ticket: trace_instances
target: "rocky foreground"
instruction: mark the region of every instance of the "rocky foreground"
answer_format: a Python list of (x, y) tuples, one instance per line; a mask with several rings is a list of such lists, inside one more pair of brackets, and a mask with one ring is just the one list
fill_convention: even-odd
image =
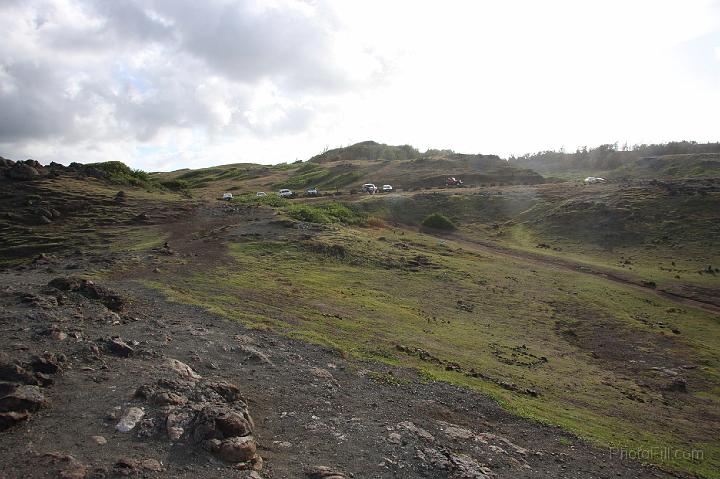
[(197, 308), (166, 302), (154, 292), (129, 280), (88, 281), (87, 273), (98, 268), (111, 268), (118, 256), (77, 252), (64, 256), (41, 256), (32, 263), (0, 271), (0, 421), (2, 478), (57, 477), (67, 479), (119, 477), (241, 478), (246, 477), (286, 478), (403, 477), (451, 478), (538, 477), (670, 477), (661, 471), (629, 462), (587, 445), (561, 430), (514, 417), (485, 396), (440, 383), (428, 382), (411, 371), (351, 360), (330, 349), (306, 344), (270, 332), (249, 330)]

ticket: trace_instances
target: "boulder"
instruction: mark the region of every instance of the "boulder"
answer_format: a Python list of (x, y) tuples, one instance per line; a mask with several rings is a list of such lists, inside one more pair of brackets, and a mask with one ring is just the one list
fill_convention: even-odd
[(21, 181), (28, 181), (36, 179), (40, 176), (40, 174), (37, 169), (32, 166), (22, 163), (17, 163), (12, 166), (8, 172), (8, 176), (13, 179)]
[(193, 439), (197, 442), (210, 439), (223, 439), (238, 436), (247, 436), (253, 433), (253, 425), (248, 415), (241, 414), (232, 409), (219, 406), (209, 406), (202, 409), (197, 415), (193, 423)]
[(232, 403), (238, 400), (244, 400), (239, 388), (234, 384), (224, 381), (215, 381), (206, 383), (206, 386), (214, 391), (224, 398), (228, 402)]
[(15, 382), (32, 385), (37, 385), (38, 381), (33, 374), (17, 364), (9, 362), (0, 362), (0, 380)]
[(102, 303), (109, 309), (116, 312), (122, 312), (126, 305), (125, 300), (118, 294), (98, 285), (92, 281), (76, 277), (61, 277), (51, 280), (47, 285), (63, 291), (70, 291), (77, 292), (90, 299), (98, 300)]
[(221, 410), (215, 418), (215, 423), (217, 430), (221, 432), (224, 437), (247, 436), (252, 434), (252, 425), (246, 417), (231, 410)]
[(62, 291), (75, 291), (79, 289), (83, 281), (83, 278), (73, 277), (59, 277), (52, 280), (48, 283), (48, 286), (58, 289)]
[(2, 412), (0, 415), (0, 431), (2, 431), (28, 419), (29, 419), (30, 415), (25, 412)]
[(78, 290), (81, 294), (90, 299), (95, 299), (100, 301), (109, 309), (116, 312), (121, 312), (125, 307), (125, 300), (119, 295), (107, 289), (96, 284), (90, 280), (83, 280)]
[(348, 476), (342, 472), (330, 468), (325, 466), (316, 466), (309, 469), (305, 472), (307, 477), (310, 479), (348, 479)]
[(46, 374), (56, 374), (62, 370), (60, 358), (51, 353), (45, 353), (41, 356), (32, 356), (30, 363), (34, 371)]
[(19, 385), (3, 383), (0, 386), (0, 412), (34, 412), (49, 404), (47, 398), (43, 395), (38, 386), (30, 385)]
[(141, 420), (145, 414), (144, 410), (142, 408), (134, 407), (130, 407), (123, 416), (117, 424), (116, 429), (120, 432), (126, 433), (133, 429), (137, 424)]
[(233, 437), (222, 441), (220, 444), (216, 453), (219, 458), (229, 462), (246, 462), (252, 460), (256, 454), (256, 444), (252, 436), (247, 436), (243, 437)]
[(111, 338), (108, 342), (108, 348), (111, 353), (118, 356), (123, 357), (128, 357), (134, 354), (134, 349), (122, 340), (118, 338)]
[(184, 363), (176, 359), (168, 358), (166, 364), (173, 372), (177, 373), (181, 377), (190, 379), (195, 380), (201, 379), (201, 376), (194, 371), (191, 367)]
[(186, 404), (187, 400), (184, 396), (171, 392), (164, 391), (166, 392), (159, 392), (153, 396), (153, 403), (160, 405), (181, 405)]
[(30, 159), (28, 159), (21, 163), (23, 163), (26, 165), (30, 166), (38, 170), (40, 170), (44, 167), (36, 160)]

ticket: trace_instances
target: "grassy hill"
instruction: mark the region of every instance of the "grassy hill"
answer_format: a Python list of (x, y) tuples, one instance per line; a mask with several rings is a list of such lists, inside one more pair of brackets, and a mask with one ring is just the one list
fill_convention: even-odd
[(224, 191), (240, 192), (270, 191), (287, 188), (301, 191), (312, 186), (330, 192), (341, 191), (347, 194), (352, 190), (358, 190), (363, 183), (390, 184), (398, 190), (441, 187), (448, 176), (461, 177), (467, 185), (514, 184), (538, 184), (544, 181), (543, 177), (531, 170), (514, 166), (494, 155), (472, 155), (460, 154), (447, 150), (432, 150), (422, 153), (407, 145), (393, 146), (369, 141), (327, 151), (304, 162), (267, 166), (247, 164), (234, 164), (195, 170), (184, 170), (168, 173), (157, 173), (152, 176), (159, 181), (179, 180), (187, 183), (190, 188), (201, 196), (216, 197)]
[(716, 177), (720, 175), (720, 143), (671, 142), (666, 144), (646, 145), (638, 145), (630, 149), (619, 150), (616, 145), (604, 145), (590, 149), (584, 148), (572, 153), (551, 151), (547, 151), (510, 158), (509, 163), (515, 166), (533, 169), (545, 176), (563, 179), (576, 179), (588, 176), (600, 176), (613, 179), (630, 178), (687, 178)]
[[(488, 394), (512, 412), (567, 429), (588, 442), (606, 447), (704, 450), (704, 461), (678, 458), (654, 459), (665, 467), (717, 478), (717, 438), (720, 373), (717, 313), (662, 295), (669, 288), (693, 289), (708, 308), (720, 297), (719, 273), (698, 273), (706, 263), (718, 261), (717, 227), (720, 198), (717, 184), (682, 182), (672, 195), (660, 184), (575, 186), (545, 185), (463, 189), (348, 198), (283, 201), (274, 206), (276, 222), (286, 229), (273, 234), (254, 234), (258, 226), (236, 224), (227, 231), (227, 260), (208, 270), (188, 269), (146, 283), (172, 300), (201, 307), (255, 328), (268, 329), (337, 350), (340, 356), (419, 369), (429, 381), (445, 381)], [(421, 224), (438, 212), (450, 218), (458, 230), (425, 229)], [(608, 280), (605, 269), (618, 270), (628, 281)]]
[(395, 223), (417, 227), (429, 213), (442, 213), (459, 226), (458, 236), (474, 241), (482, 241), (506, 248), (516, 249), (550, 257), (567, 258), (654, 283), (663, 288), (692, 295), (711, 297), (720, 304), (720, 274), (716, 271), (720, 264), (720, 183), (717, 179), (611, 183), (603, 185), (585, 185), (573, 183), (487, 188), (463, 191), (446, 190), (396, 197), (368, 197), (356, 205), (367, 213)]
[[(571, 431), (575, 440), (605, 448), (703, 450), (702, 460), (684, 457), (650, 458), (663, 467), (707, 477), (719, 477), (720, 335), (720, 178), (618, 181), (586, 186), (580, 182), (542, 183), (542, 177), (492, 156), (458, 154), (448, 151), (417, 152), (411, 148), (365, 143), (326, 152), (306, 162), (269, 166), (241, 164), (145, 175), (112, 163), (68, 168), (1, 166), (30, 174), (23, 180), (0, 174), (0, 262), (36, 269), (38, 253), (62, 256), (70, 267), (78, 257), (92, 253), (101, 276), (139, 283), (176, 302), (197, 306), (233, 321), (321, 345), (352, 362), (352, 370), (363, 371), (368, 361), (415, 369), (427, 383), (443, 381), (490, 396), (510, 412)], [(316, 198), (255, 198), (253, 192), (281, 187), (319, 186), (342, 195)], [(348, 193), (363, 182), (392, 183), (403, 191), (374, 196)], [(451, 174), (475, 185), (464, 188), (443, 188), (442, 180)], [(216, 200), (223, 191), (247, 192), (230, 202)], [(657, 171), (659, 165), (648, 163), (647, 171)]]

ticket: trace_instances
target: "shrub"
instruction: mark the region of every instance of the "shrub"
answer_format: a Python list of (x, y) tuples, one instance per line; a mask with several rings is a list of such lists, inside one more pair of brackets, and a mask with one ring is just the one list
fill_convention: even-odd
[(108, 161), (110, 162), (94, 163), (82, 165), (82, 170), (87, 174), (103, 178), (113, 183), (118, 184), (147, 187), (150, 186), (151, 180), (149, 175), (144, 171), (136, 169), (132, 169), (120, 161)]
[(187, 181), (182, 179), (174, 179), (172, 180), (160, 181), (160, 185), (167, 189), (175, 191), (189, 190), (191, 184)]
[(433, 213), (424, 219), (422, 223), (424, 227), (438, 230), (451, 231), (457, 229), (453, 222), (443, 215), (438, 213)]
[(299, 204), (288, 206), (287, 211), (289, 216), (295, 219), (306, 222), (327, 224), (331, 222), (331, 218), (324, 211), (317, 207)]
[(190, 183), (185, 180), (179, 179), (173, 179), (175, 180), (160, 181), (160, 186), (168, 190), (176, 192), (188, 198), (192, 197), (192, 193), (190, 187)]
[(317, 206), (304, 204), (293, 204), (286, 209), (289, 216), (297, 220), (325, 224), (338, 222), (346, 224), (363, 224), (364, 218), (362, 215), (343, 204), (335, 202), (329, 202)]
[(266, 196), (258, 197), (254, 194), (243, 194), (234, 198), (234, 202), (235, 201), (245, 204), (260, 205), (264, 206), (277, 207), (281, 207), (285, 206), (289, 204), (288, 200), (282, 197), (272, 194)]

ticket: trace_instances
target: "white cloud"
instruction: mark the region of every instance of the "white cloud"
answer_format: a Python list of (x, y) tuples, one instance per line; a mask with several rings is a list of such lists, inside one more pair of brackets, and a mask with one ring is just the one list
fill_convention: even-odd
[[(720, 32), (720, 18), (717, 1), (568, 1), (382, 1), (345, 2), (278, 0), (272, 2), (164, 0), (110, 2), (99, 0), (35, 0), (0, 3), (0, 111), (0, 154), (7, 157), (34, 157), (42, 161), (95, 161), (115, 159), (150, 170), (239, 161), (273, 162), (307, 158), (323, 148), (370, 139), (392, 143), (410, 143), (420, 147), (448, 147), (461, 151), (505, 154), (616, 141), (717, 140), (713, 119), (720, 105), (717, 68), (701, 53), (702, 40)], [(708, 49), (720, 60), (720, 47)]]

